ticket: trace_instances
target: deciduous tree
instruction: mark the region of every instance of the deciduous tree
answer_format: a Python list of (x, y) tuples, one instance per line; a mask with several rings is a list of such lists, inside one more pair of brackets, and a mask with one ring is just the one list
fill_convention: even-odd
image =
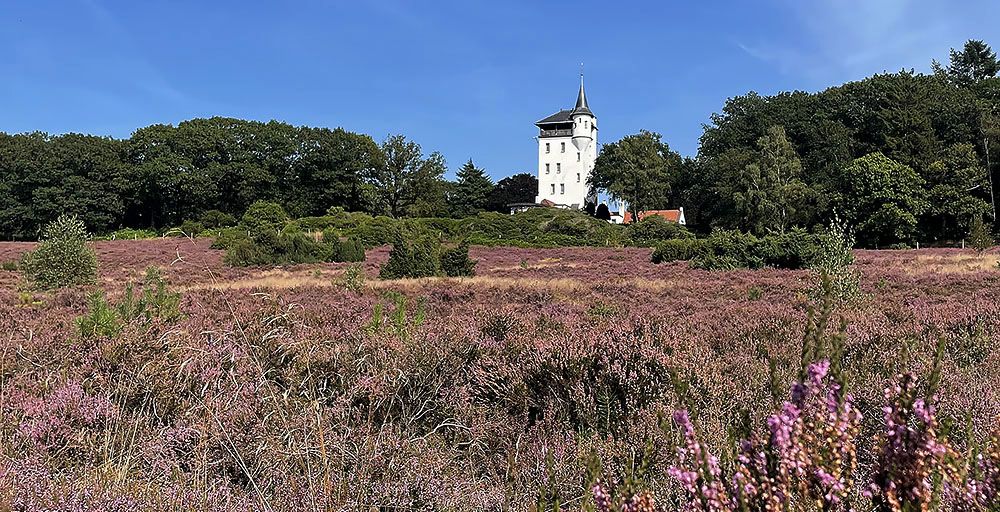
[(664, 142), (660, 134), (644, 130), (637, 134), (627, 136), (618, 141), (605, 145), (602, 149), (588, 183), (592, 190), (601, 190), (606, 192), (614, 201), (626, 203), (634, 218), (638, 218), (638, 211), (663, 208), (667, 206), (671, 185), (681, 165), (681, 157)]

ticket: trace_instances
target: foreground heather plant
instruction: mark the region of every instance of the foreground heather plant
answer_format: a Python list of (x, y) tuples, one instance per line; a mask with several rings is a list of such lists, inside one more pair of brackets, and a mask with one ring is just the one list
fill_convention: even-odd
[(679, 411), (673, 416), (684, 437), (684, 446), (678, 449), (680, 465), (669, 470), (691, 497), (689, 509), (709, 511), (738, 510), (777, 510), (792, 504), (814, 503), (823, 510), (845, 510), (849, 508), (857, 459), (855, 441), (861, 416), (852, 404), (852, 400), (829, 375), (829, 361), (809, 365), (807, 379), (793, 386), (791, 400), (785, 402), (779, 412), (769, 417), (767, 421), (769, 435), (766, 440), (752, 438), (742, 442), (735, 470), (728, 482), (722, 477), (718, 462), (698, 440), (686, 411)]
[[(688, 495), (687, 510), (704, 511), (767, 510), (803, 510), (844, 511), (864, 509), (899, 512), (937, 510), (947, 501), (948, 510), (996, 510), (1000, 477), (1000, 443), (996, 434), (989, 447), (975, 456), (964, 472), (957, 452), (941, 434), (932, 401), (920, 397), (913, 375), (899, 375), (897, 385), (885, 391), (889, 404), (884, 407), (884, 426), (869, 484), (861, 493), (856, 485), (858, 466), (857, 442), (861, 415), (854, 407), (851, 398), (829, 373), (828, 360), (809, 365), (806, 380), (792, 386), (792, 398), (767, 420), (768, 438), (744, 440), (729, 480), (724, 477), (717, 460), (698, 439), (686, 410), (676, 411), (674, 418), (685, 440), (678, 450), (678, 465), (668, 470)], [(614, 503), (606, 488), (598, 484), (591, 488), (596, 504)]]
[(886, 390), (886, 398), (890, 403), (883, 408), (885, 429), (873, 479), (869, 493), (880, 510), (903, 511), (928, 510), (940, 504), (942, 487), (947, 482), (960, 481), (957, 465), (958, 455), (946, 440), (939, 437), (940, 430), (933, 406), (929, 401), (919, 396), (915, 378), (909, 374), (899, 376), (897, 384), (892, 388)]

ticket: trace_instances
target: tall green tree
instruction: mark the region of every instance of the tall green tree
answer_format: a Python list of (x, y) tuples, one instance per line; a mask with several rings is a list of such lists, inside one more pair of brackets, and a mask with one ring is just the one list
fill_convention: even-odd
[(422, 160), (417, 172), (412, 176), (404, 190), (405, 214), (414, 217), (444, 217), (449, 215), (449, 207), (447, 199), (452, 190), (453, 184), (444, 179), (447, 168), (444, 156), (438, 152), (434, 152), (426, 158)]
[(682, 164), (682, 160), (679, 154), (671, 150), (660, 134), (644, 130), (637, 134), (627, 136), (616, 142), (604, 145), (596, 161), (594, 169), (587, 183), (594, 191), (604, 191), (615, 201), (625, 203), (635, 219), (642, 210), (666, 208), (672, 184)]
[(995, 52), (983, 40), (968, 40), (961, 51), (951, 49), (949, 53), (949, 63), (946, 68), (936, 61), (932, 61), (932, 67), (935, 73), (946, 77), (953, 82), (962, 86), (972, 85), (984, 79), (995, 77), (1000, 70), (1000, 63)]
[(487, 209), (496, 212), (509, 212), (508, 205), (516, 203), (529, 203), (534, 202), (538, 194), (538, 178), (532, 173), (518, 173), (511, 176), (501, 179), (492, 190), (488, 199)]
[(471, 158), (456, 172), (456, 181), (449, 196), (449, 201), (452, 215), (458, 217), (472, 216), (486, 208), (494, 187), (492, 180), (488, 177), (483, 169), (476, 167)]
[(421, 148), (417, 143), (407, 140), (403, 135), (391, 135), (381, 143), (381, 153), (379, 162), (371, 168), (367, 178), (375, 193), (380, 206), (385, 212), (394, 217), (402, 217), (410, 203), (410, 198), (424, 162)]
[(990, 211), (989, 196), (989, 183), (983, 166), (972, 144), (963, 143), (951, 146), (944, 151), (940, 158), (927, 167), (922, 174), (928, 191), (928, 208), (921, 222), (923, 230), (929, 239), (936, 241), (955, 241), (964, 238), (971, 228), (971, 222)]
[(787, 137), (783, 126), (773, 126), (757, 140), (756, 151), (746, 160), (737, 158), (729, 171), (718, 184), (720, 196), (731, 198), (733, 213), (737, 225), (758, 234), (773, 230), (783, 232), (793, 225), (801, 223), (801, 216), (810, 195), (810, 190), (801, 179), (803, 168), (797, 152)]
[(334, 129), (302, 127), (296, 130), (294, 140), (295, 146), (294, 157), (289, 165), (284, 168), (280, 178), (282, 200), (290, 214), (297, 216), (320, 215), (332, 206), (339, 206), (351, 211), (361, 211), (369, 207), (364, 200), (363, 181), (379, 163), (380, 149), (371, 137), (349, 132), (340, 128)]
[(924, 181), (911, 167), (891, 159), (880, 153), (873, 153), (857, 159), (844, 170), (845, 184), (842, 208), (849, 224), (855, 227), (858, 242), (867, 247), (884, 247), (894, 244), (912, 242), (916, 236), (918, 219), (928, 208), (923, 187)]

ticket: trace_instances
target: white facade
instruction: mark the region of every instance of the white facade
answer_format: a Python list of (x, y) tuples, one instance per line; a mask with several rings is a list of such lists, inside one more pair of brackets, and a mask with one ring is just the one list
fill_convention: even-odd
[(538, 145), (538, 170), (539, 188), (536, 202), (541, 203), (544, 199), (561, 206), (582, 209), (587, 201), (596, 202), (596, 198), (589, 193), (587, 182), (597, 157), (597, 120), (587, 105), (582, 77), (576, 107), (569, 110), (562, 110), (536, 123), (539, 128)]

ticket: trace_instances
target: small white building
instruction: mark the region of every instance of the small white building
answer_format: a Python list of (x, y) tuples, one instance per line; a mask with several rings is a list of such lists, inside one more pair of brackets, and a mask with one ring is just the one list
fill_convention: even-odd
[(581, 73), (579, 92), (575, 107), (567, 110), (561, 110), (535, 123), (539, 129), (538, 144), (538, 176), (539, 188), (535, 203), (541, 203), (546, 200), (558, 206), (579, 209), (583, 209), (587, 201), (596, 203), (596, 195), (590, 193), (587, 182), (594, 167), (597, 155), (597, 136), (598, 130), (596, 117), (589, 108), (585, 94), (583, 78)]

